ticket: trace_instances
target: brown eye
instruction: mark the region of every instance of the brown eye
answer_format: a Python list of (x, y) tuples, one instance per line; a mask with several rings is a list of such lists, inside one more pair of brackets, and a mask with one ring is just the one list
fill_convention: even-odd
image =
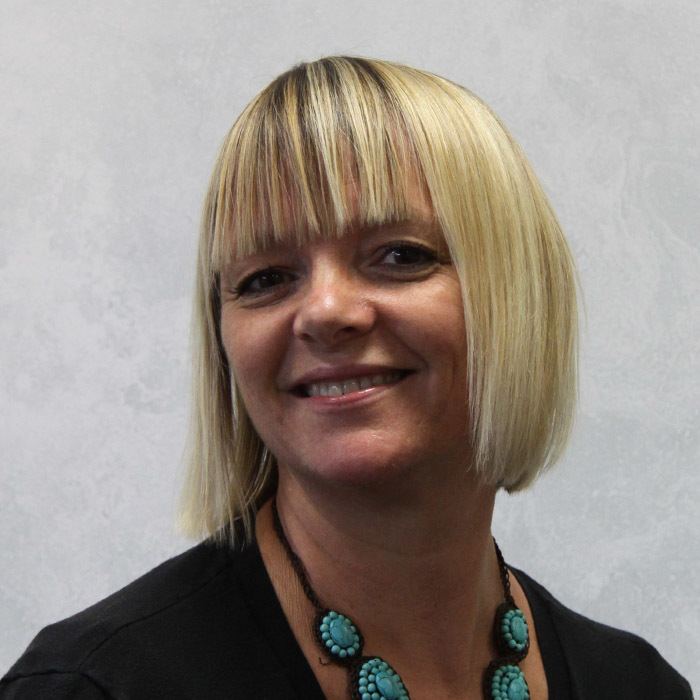
[(246, 278), (235, 290), (238, 296), (242, 296), (260, 294), (270, 291), (293, 280), (293, 276), (289, 273), (276, 268), (268, 268), (254, 273)]
[(436, 256), (433, 252), (421, 246), (410, 244), (396, 244), (386, 248), (380, 263), (384, 265), (395, 267), (416, 267), (433, 264), (436, 260)]

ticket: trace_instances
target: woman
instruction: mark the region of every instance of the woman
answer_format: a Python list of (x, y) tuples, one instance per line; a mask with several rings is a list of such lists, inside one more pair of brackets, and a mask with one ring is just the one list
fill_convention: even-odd
[(546, 198), (519, 148), (487, 106), (463, 88), (429, 73), (382, 61), (335, 56), (298, 66), (273, 81), (244, 110), (225, 141), (211, 180), (200, 240), (196, 309), (197, 346), (191, 459), (182, 512), (188, 532), (208, 536), (204, 542), (80, 614), (44, 630), (3, 680), (1, 697), (228, 698), (556, 698), (691, 698), (690, 687), (645, 641), (571, 613), (525, 573), (507, 568), (490, 532), (495, 493), (523, 489), (560, 456), (570, 431), (575, 397), (576, 329), (575, 276), (569, 250)]

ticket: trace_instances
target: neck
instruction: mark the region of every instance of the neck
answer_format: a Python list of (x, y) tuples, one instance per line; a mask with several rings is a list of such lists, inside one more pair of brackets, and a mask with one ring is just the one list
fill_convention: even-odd
[[(495, 489), (481, 485), (470, 473), (412, 490), (406, 484), (364, 489), (304, 482), (281, 469), (276, 502), (286, 536), (305, 566), (310, 583), (322, 604), (337, 609), (356, 621), (365, 637), (365, 654), (380, 654), (402, 672), (410, 688), (419, 685), (422, 677), (430, 678), (434, 690), (436, 681), (463, 690), (472, 678), (476, 680), (493, 655), (490, 637), (494, 611), (504, 597), (490, 531)], [(268, 533), (272, 529), (269, 503), (260, 512), (258, 529)], [(282, 595), (298, 596), (300, 589), (296, 580)], [(287, 557), (283, 549), (272, 544), (276, 559)]]

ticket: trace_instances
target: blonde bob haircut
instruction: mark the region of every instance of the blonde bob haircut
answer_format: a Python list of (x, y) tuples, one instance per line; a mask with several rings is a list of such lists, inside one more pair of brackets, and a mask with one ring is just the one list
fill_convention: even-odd
[(549, 202), (518, 144), (487, 105), (465, 88), (439, 76), (396, 63), (357, 57), (334, 56), (298, 65), (276, 78), (249, 103), (228, 133), (216, 162), (206, 197), (199, 245), (193, 323), (194, 366), (192, 415), (187, 472), (180, 509), (180, 526), (187, 535), (232, 539), (234, 519), (241, 521), (246, 539), (251, 537), (256, 509), (276, 488), (276, 460), (259, 438), (239, 396), (221, 343), (219, 279), (223, 265), (281, 240), (301, 244), (319, 237), (340, 236), (351, 226), (409, 219), (416, 182), (425, 194), (443, 234), (460, 280), (468, 346), (469, 445), (464, 445), (472, 468), (487, 482), (513, 492), (524, 488), (559, 458), (570, 434), (577, 394), (577, 328), (576, 277), (569, 248)]

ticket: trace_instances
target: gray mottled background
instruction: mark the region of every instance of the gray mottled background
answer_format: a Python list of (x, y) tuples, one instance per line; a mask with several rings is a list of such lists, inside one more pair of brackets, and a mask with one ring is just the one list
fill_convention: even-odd
[(334, 53), (352, 53), (406, 62), (444, 75), (475, 90), (500, 114), (527, 151), (569, 235), (579, 267), (587, 311), (582, 343), (580, 416), (570, 450), (562, 464), (525, 495), (498, 497), (495, 532), (509, 561), (528, 570), (565, 603), (591, 617), (640, 633), (700, 688), (698, 478), (698, 131), (698, 4), (693, 0), (660, 3), (647, 0), (416, 2), (303, 2), (218, 1), (24, 2), (4, 0), (0, 5), (0, 229), (1, 490), (0, 495), (0, 672), (13, 662), (41, 626), (82, 609), (188, 545), (172, 527), (186, 425), (188, 384), (188, 328), (196, 229), (206, 180), (222, 137), (244, 104), (273, 77), (296, 62)]

